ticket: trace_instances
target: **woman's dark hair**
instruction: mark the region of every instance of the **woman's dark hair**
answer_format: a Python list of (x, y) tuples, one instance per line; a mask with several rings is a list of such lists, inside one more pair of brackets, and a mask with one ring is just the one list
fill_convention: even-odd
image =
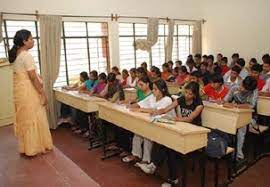
[(237, 59), (239, 60), (235, 63), (241, 66), (243, 68), (245, 65), (245, 60), (243, 58), (239, 58), (241, 59)]
[(115, 66), (111, 68), (113, 69), (111, 70), (118, 72), (116, 73), (120, 74), (119, 69), (117, 66)]
[(196, 53), (194, 57), (201, 59), (202, 58), (201, 54), (197, 53), (197, 55)]
[(179, 69), (181, 68), (178, 67), (176, 67), (173, 69), (175, 73), (176, 72), (178, 75), (179, 73)]
[(130, 72), (136, 73), (136, 68), (132, 68), (131, 67)]
[(214, 83), (219, 83), (223, 84), (224, 82), (224, 81), (223, 77), (219, 74), (213, 74), (211, 78), (211, 81)]
[(116, 79), (116, 75), (115, 74), (111, 72), (111, 73), (108, 74), (107, 79), (108, 82), (114, 82)]
[(199, 78), (203, 77), (202, 73), (199, 71), (194, 71), (190, 73), (190, 76), (193, 76)]
[(176, 62), (175, 60), (175, 64), (179, 64), (181, 66), (182, 65), (182, 61), (181, 60), (177, 60)]
[(107, 75), (104, 73), (100, 73), (98, 77), (100, 78), (98, 79), (105, 80), (103, 81), (107, 82)]
[(200, 87), (198, 83), (193, 81), (189, 83), (185, 86), (186, 91), (187, 90), (191, 90), (191, 91), (195, 96), (196, 100), (200, 99)]
[(161, 79), (158, 80), (153, 83), (157, 86), (157, 87), (160, 92), (161, 92), (163, 97), (167, 96), (171, 97), (170, 96), (167, 85), (165, 81)]
[(241, 68), (238, 66), (233, 66), (231, 69), (231, 71), (237, 72), (239, 75), (241, 71)]
[(195, 65), (195, 63), (193, 59), (194, 58), (188, 58), (186, 62), (187, 65)]
[(183, 73), (188, 73), (186, 66), (181, 66), (180, 69)]
[(142, 77), (137, 81), (139, 82), (140, 81), (146, 84), (148, 83), (149, 85), (149, 87), (152, 91), (153, 85), (153, 84), (150, 80), (148, 76), (144, 76)]
[(97, 80), (98, 78), (98, 72), (95, 70), (91, 71), (90, 73), (94, 78), (94, 80)]
[(232, 58), (239, 58), (239, 54), (238, 53), (234, 53), (233, 55), (232, 53)]
[(254, 91), (257, 87), (257, 81), (254, 77), (250, 76), (248, 76), (243, 80), (242, 84), (245, 89), (249, 91)]
[(14, 37), (13, 42), (13, 47), (8, 51), (9, 61), (11, 63), (13, 63), (16, 59), (17, 55), (17, 51), (20, 47), (24, 46), (24, 41), (27, 41), (31, 35), (31, 32), (27, 30), (24, 29), (22, 30), (17, 31)]
[(169, 64), (168, 63), (164, 63), (162, 66), (162, 67), (169, 68)]
[(207, 55), (207, 59), (211, 59), (209, 60), (214, 61), (214, 56), (213, 55), (209, 55), (208, 57)]
[(254, 62), (252, 63), (257, 64), (257, 59), (256, 58), (252, 58), (251, 57), (250, 62)]
[(221, 61), (226, 63), (227, 65), (228, 61), (228, 58), (226, 57), (222, 57)]
[(155, 66), (153, 66), (151, 70), (151, 72), (153, 72), (159, 77), (161, 77), (161, 72), (159, 68)]
[(125, 69), (123, 69), (122, 71), (122, 75), (123, 73), (129, 75), (128, 71)]
[(147, 74), (144, 68), (142, 67), (138, 67), (136, 70), (137, 72), (143, 74), (143, 76), (146, 76)]
[(80, 77), (82, 77), (84, 81), (89, 80), (89, 77), (87, 72), (84, 71), (80, 73)]
[(169, 60), (171, 61), (166, 62), (169, 64), (173, 65), (173, 61)]

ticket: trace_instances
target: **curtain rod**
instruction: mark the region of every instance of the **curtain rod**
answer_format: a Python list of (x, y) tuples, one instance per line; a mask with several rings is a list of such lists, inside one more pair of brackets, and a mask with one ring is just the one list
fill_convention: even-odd
[[(57, 16), (66, 17), (84, 18), (111, 18), (111, 20), (116, 20), (116, 21), (120, 18), (128, 18), (143, 19), (147, 19), (150, 17), (133, 16), (123, 16), (116, 14), (111, 14), (111, 16), (83, 16), (75, 15), (61, 14)], [(36, 13), (23, 13), (5, 12), (0, 12), (0, 13), (8, 15), (22, 15), (31, 16), (35, 16), (46, 15), (44, 14), (39, 14), (37, 10)], [(183, 21), (188, 22), (188, 21), (192, 22), (197, 21), (202, 21), (200, 22), (204, 23), (207, 21), (203, 19), (199, 20), (187, 19), (172, 19), (178, 21)], [(167, 17), (158, 17), (158, 19), (163, 20), (167, 20), (167, 21), (171, 18)], [(50, 15), (54, 15), (52, 14), (47, 14)]]

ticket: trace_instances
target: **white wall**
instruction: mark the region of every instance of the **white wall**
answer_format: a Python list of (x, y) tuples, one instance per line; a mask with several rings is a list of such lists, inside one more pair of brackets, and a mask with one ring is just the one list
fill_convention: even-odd
[(270, 17), (270, 0), (228, 0), (224, 1), (220, 0), (204, 0), (203, 9), (203, 17), (208, 21), (203, 26), (203, 53), (216, 54), (220, 52), (229, 57), (231, 57), (232, 53), (237, 52), (248, 61), (251, 57), (255, 57), (260, 60), (263, 53), (270, 53), (270, 23), (269, 25)]

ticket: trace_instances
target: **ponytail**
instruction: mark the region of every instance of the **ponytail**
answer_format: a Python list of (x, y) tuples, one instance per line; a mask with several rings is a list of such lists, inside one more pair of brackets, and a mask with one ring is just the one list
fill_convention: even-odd
[(17, 54), (17, 46), (15, 45), (12, 46), (14, 47), (10, 48), (12, 49), (8, 51), (9, 62), (12, 63), (16, 60)]

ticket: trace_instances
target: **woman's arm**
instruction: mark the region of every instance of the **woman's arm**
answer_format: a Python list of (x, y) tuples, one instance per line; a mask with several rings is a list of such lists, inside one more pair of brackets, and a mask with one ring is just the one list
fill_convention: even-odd
[(156, 115), (160, 115), (166, 113), (170, 111), (179, 105), (178, 104), (177, 100), (176, 99), (174, 102), (173, 100), (173, 103), (166, 107), (167, 108), (152, 111), (151, 114)]
[(203, 109), (203, 105), (198, 105), (200, 106), (197, 106), (195, 110), (187, 117), (176, 117), (175, 120), (178, 121), (186, 122), (190, 123), (199, 115), (200, 115)]

